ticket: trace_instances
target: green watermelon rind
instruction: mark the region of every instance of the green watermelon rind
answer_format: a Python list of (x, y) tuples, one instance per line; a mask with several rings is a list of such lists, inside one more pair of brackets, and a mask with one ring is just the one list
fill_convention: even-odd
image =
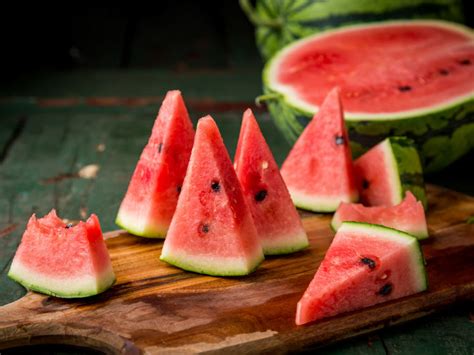
[(356, 193), (350, 196), (346, 195), (337, 197), (333, 196), (323, 197), (321, 195), (315, 196), (310, 196), (302, 192), (298, 192), (294, 190), (290, 190), (290, 194), (293, 201), (296, 207), (306, 210), (319, 213), (327, 213), (336, 211), (341, 201), (342, 202), (352, 203), (358, 201), (358, 194)]
[(126, 219), (121, 216), (124, 214), (119, 211), (115, 221), (115, 224), (131, 234), (137, 236), (152, 239), (165, 239), (167, 232), (167, 228), (159, 229), (154, 228), (150, 227), (141, 228), (141, 229), (136, 228), (136, 224), (132, 223), (127, 223), (123, 220)]
[[(388, 115), (360, 114), (345, 113), (345, 119), (351, 142), (351, 148), (354, 158), (360, 156), (377, 143), (389, 136), (405, 136), (414, 140), (422, 161), (425, 172), (432, 172), (441, 170), (474, 148), (474, 142), (471, 138), (474, 133), (474, 92), (443, 104), (437, 105), (431, 108)], [(270, 83), (272, 67), (278, 64), (278, 60), (295, 45), (301, 45), (312, 39), (312, 36), (295, 42), (281, 50), (266, 64), (263, 73), (263, 91), (268, 97), (267, 106), (276, 125), (289, 143), (293, 144), (317, 111), (317, 107), (309, 107), (294, 100), (290, 95), (282, 93)], [(374, 24), (372, 26), (381, 26), (400, 23), (423, 24), (434, 24), (467, 33), (474, 38), (474, 33), (462, 26), (441, 21), (415, 20), (413, 21), (387, 21)], [(350, 26), (318, 33), (318, 36), (357, 28), (371, 26), (366, 24)]]
[[(305, 249), (309, 246), (309, 242), (307, 238), (306, 232), (301, 232), (301, 233), (274, 239), (265, 243), (262, 243), (262, 247), (264, 255), (279, 255), (288, 254), (300, 251)], [(272, 243), (274, 245), (268, 245)]]

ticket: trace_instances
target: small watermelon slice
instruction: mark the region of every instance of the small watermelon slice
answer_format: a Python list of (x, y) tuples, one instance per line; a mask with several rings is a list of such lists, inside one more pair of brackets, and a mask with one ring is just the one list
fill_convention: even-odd
[(116, 220), (118, 225), (134, 235), (153, 238), (164, 238), (172, 218), (184, 178), (192, 147), (194, 136), (194, 130), (180, 91), (175, 90), (167, 93), (155, 122), (150, 138), (140, 157), (131, 180), (126, 194), (121, 204)]
[(344, 222), (337, 233), (314, 277), (297, 306), (296, 324), (300, 325), (313, 321), (343, 313), (371, 306), (376, 304), (410, 295), (427, 289), (427, 280), (423, 256), (417, 239), (406, 233), (382, 226), (355, 222)]
[(217, 126), (210, 115), (199, 120), (193, 149), (178, 204), (162, 249), (161, 260), (187, 270), (210, 275), (223, 276), (246, 275), (253, 271), (264, 259), (262, 250), (250, 212), (246, 203), (237, 177)]
[(405, 198), (400, 204), (393, 206), (385, 206), (367, 207), (360, 204), (341, 203), (333, 217), (331, 224), (332, 228), (337, 231), (343, 222), (347, 221), (364, 222), (382, 225), (400, 230), (412, 235), (420, 239), (424, 239), (428, 237), (428, 232), (424, 208), (421, 202), (416, 200), (415, 196), (408, 190)]
[(338, 89), (333, 89), (326, 97), (319, 112), (307, 126), (293, 147), (282, 166), (281, 173), (287, 185), (294, 203), (298, 207), (317, 212), (328, 212), (335, 211), (341, 201), (352, 202), (358, 200), (358, 195), (354, 180), (350, 146), (344, 122), (344, 118)]
[(244, 114), (234, 162), (235, 168), (245, 197), (250, 210), (265, 254), (270, 255), (291, 253), (302, 249), (308, 246), (308, 240), (300, 218), (294, 206), (286, 186), (280, 174), (279, 168), (261, 132), (258, 124), (251, 110), (247, 109)]
[(38, 218), (34, 215), (30, 218), (20, 244), (13, 259), (8, 276), (28, 289), (63, 298), (76, 298), (92, 296), (105, 291), (113, 285), (115, 278), (107, 248), (104, 241), (99, 221), (96, 215), (92, 214), (86, 222), (80, 222), (76, 225), (66, 224), (59, 218), (54, 209), (43, 218)]
[(406, 191), (411, 191), (423, 204), (426, 209), (427, 203), (422, 168), (419, 156), (414, 144), (413, 140), (403, 137), (389, 137), (378, 144), (356, 160), (355, 159), (354, 165), (356, 181), (362, 203), (368, 206), (393, 206), (401, 203), (405, 195)]

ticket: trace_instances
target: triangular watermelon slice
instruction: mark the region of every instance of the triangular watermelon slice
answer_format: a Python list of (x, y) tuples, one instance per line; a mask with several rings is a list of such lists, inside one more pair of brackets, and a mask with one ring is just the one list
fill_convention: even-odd
[(262, 250), (252, 218), (230, 159), (217, 126), (210, 116), (199, 119), (194, 145), (179, 201), (162, 250), (161, 260), (187, 270), (210, 275), (223, 276), (245, 275), (255, 270), (264, 258)]
[(342, 313), (359, 309), (383, 302), (399, 298), (423, 291), (427, 288), (427, 279), (425, 271), (423, 256), (417, 239), (406, 233), (382, 226), (356, 222), (344, 222), (337, 233), (314, 277), (297, 306), (296, 321), (297, 326), (303, 324)]
[(91, 296), (102, 292), (109, 288), (115, 282), (115, 278), (107, 248), (104, 241), (98, 218), (94, 214), (85, 222), (80, 222), (76, 225), (66, 224), (57, 216), (54, 209), (43, 218), (37, 219), (34, 214), (30, 219), (7, 275), (29, 289), (54, 296), (66, 298), (75, 298)]
[(421, 202), (416, 200), (415, 196), (408, 190), (405, 198), (400, 204), (393, 206), (383, 206), (367, 207), (361, 204), (349, 203), (341, 203), (333, 217), (331, 224), (332, 228), (337, 231), (343, 222), (348, 221), (363, 222), (382, 225), (400, 230), (412, 235), (420, 239), (424, 239), (428, 237), (428, 231), (424, 208)]
[(357, 200), (358, 195), (354, 180), (351, 153), (348, 137), (344, 122), (343, 112), (338, 89), (333, 89), (326, 97), (319, 111), (305, 129), (291, 150), (282, 167), (281, 172), (284, 180), (289, 190), (294, 203), (297, 207), (317, 212), (330, 212), (336, 210), (340, 202), (353, 202)]
[(131, 180), (126, 194), (121, 204), (116, 220), (118, 225), (131, 233), (138, 236), (156, 238), (161, 238), (165, 237), (175, 209), (184, 178), (192, 147), (194, 136), (194, 130), (180, 91), (175, 90), (167, 93), (155, 122), (150, 138), (140, 157)]
[(261, 132), (257, 122), (251, 110), (247, 109), (244, 114), (234, 162), (235, 168), (254, 221), (265, 255), (291, 253), (302, 249), (308, 246), (308, 240), (300, 218), (294, 206), (286, 186), (280, 174), (279, 168)]

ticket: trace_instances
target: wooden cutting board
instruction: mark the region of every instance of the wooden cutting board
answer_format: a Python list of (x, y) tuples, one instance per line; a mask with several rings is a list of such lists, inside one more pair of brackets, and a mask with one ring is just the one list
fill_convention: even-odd
[(186, 272), (159, 261), (162, 242), (134, 237), (120, 231), (107, 233), (107, 241), (118, 283), (105, 293), (88, 299), (66, 300), (29, 292), (18, 301), (0, 308), (0, 349), (27, 344), (53, 343), (85, 345), (110, 353), (162, 353), (218, 351), (229, 353), (256, 352), (282, 352), (316, 344), (325, 344), (424, 316), (458, 300), (474, 299), (474, 225), (466, 222), (469, 217), (474, 215), (474, 198), (435, 186), (428, 186), (429, 211), (428, 216), (430, 239), (422, 243), (427, 263), (430, 287), (426, 292), (304, 326), (295, 326), (294, 321), (296, 304), (313, 276), (334, 235), (329, 226), (331, 215), (317, 215), (303, 212), (302, 217), (312, 245), (308, 250), (287, 256), (269, 257), (253, 275), (236, 278), (218, 278)]

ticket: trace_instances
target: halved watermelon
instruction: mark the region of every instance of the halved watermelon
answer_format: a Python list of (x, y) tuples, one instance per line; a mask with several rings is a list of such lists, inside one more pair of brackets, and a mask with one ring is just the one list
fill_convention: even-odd
[(412, 140), (402, 137), (390, 137), (381, 142), (359, 158), (354, 162), (354, 166), (356, 181), (362, 203), (368, 206), (393, 206), (401, 203), (405, 195), (406, 191), (411, 191), (423, 204), (426, 208), (427, 202), (424, 185), (423, 172), (419, 156)]
[(35, 215), (31, 217), (15, 255), (9, 271), (8, 276), (28, 289), (62, 298), (77, 298), (95, 295), (104, 291), (113, 285), (115, 278), (107, 248), (104, 241), (98, 218), (93, 214), (85, 223), (81, 221), (76, 225), (65, 224), (56, 214), (54, 209), (43, 218), (37, 219)]
[(264, 258), (262, 250), (250, 212), (246, 203), (237, 177), (217, 126), (209, 115), (199, 120), (193, 149), (183, 186), (175, 213), (162, 249), (161, 260), (187, 270), (210, 275), (225, 276), (245, 275), (255, 270)]
[(376, 304), (410, 295), (427, 289), (427, 279), (422, 252), (417, 239), (406, 233), (382, 226), (355, 222), (344, 222), (337, 233), (314, 277), (297, 306), (296, 321), (297, 326), (303, 324), (342, 313), (368, 307)]
[(423, 206), (421, 202), (416, 200), (415, 196), (408, 190), (405, 198), (400, 204), (393, 206), (389, 206), (367, 207), (360, 204), (341, 203), (333, 217), (331, 224), (332, 228), (337, 231), (344, 221), (364, 222), (382, 225), (403, 231), (420, 239), (424, 239), (428, 237), (428, 232), (425, 214)]
[(263, 250), (265, 255), (291, 253), (302, 249), (308, 246), (308, 240), (300, 218), (294, 206), (286, 186), (280, 174), (279, 168), (261, 132), (257, 122), (251, 110), (247, 109), (244, 114), (234, 162), (234, 166), (247, 202), (250, 209)]
[(317, 212), (330, 212), (336, 210), (340, 202), (352, 202), (357, 200), (358, 195), (354, 180), (351, 153), (347, 132), (345, 128), (343, 112), (338, 89), (333, 89), (326, 97), (319, 112), (308, 125), (294, 145), (282, 166), (281, 173), (296, 206), (305, 209)]
[(194, 136), (194, 130), (180, 91), (174, 90), (167, 93), (155, 122), (150, 138), (142, 153), (130, 182), (127, 192), (121, 204), (116, 220), (118, 225), (134, 235), (153, 238), (164, 238), (172, 218), (183, 182), (192, 147)]

